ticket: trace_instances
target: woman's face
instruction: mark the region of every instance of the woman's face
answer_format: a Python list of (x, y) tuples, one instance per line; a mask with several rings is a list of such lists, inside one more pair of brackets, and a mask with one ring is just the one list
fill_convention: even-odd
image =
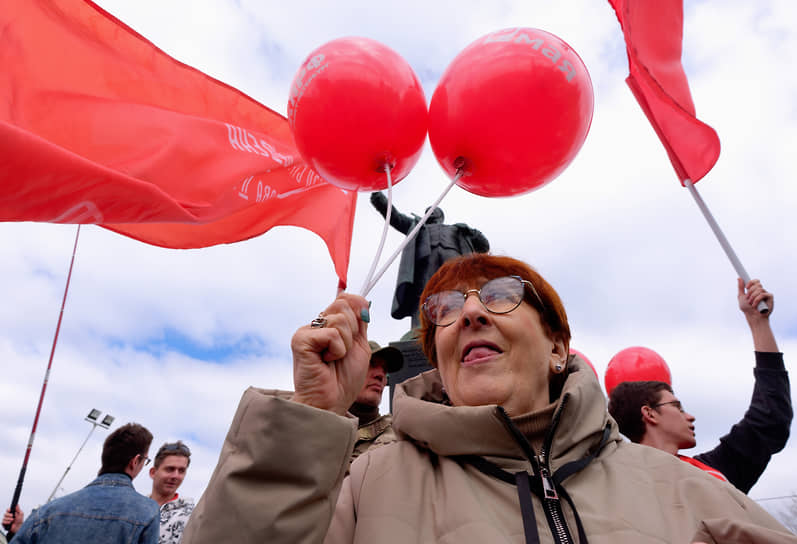
[[(505, 314), (493, 314), (486, 310), (473, 292), (466, 299), (461, 314), (454, 323), (446, 327), (437, 327), (435, 331), (435, 345), (439, 371), (448, 396), (454, 405), (476, 405), (495, 404), (503, 406), (510, 416), (517, 416), (546, 407), (549, 403), (548, 383), (552, 365), (558, 363), (565, 365), (564, 344), (549, 339), (544, 332), (538, 312), (524, 300), (515, 310)], [(474, 285), (462, 285), (455, 287), (461, 291), (482, 286), (487, 281), (483, 279)]]

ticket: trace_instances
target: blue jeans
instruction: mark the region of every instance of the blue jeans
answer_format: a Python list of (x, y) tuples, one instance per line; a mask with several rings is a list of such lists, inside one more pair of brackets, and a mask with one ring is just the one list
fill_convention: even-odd
[(101, 475), (83, 489), (50, 502), (33, 511), (12, 540), (13, 544), (78, 543), (107, 544), (157, 544), (159, 528), (159, 508), (157, 503), (135, 491), (130, 477), (126, 474), (113, 473)]

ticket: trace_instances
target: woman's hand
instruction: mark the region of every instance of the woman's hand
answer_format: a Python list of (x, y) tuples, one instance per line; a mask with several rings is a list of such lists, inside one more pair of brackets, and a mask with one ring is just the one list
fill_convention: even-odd
[(371, 353), (367, 337), (368, 303), (363, 297), (342, 292), (322, 313), (325, 324), (320, 327), (304, 326), (297, 330), (291, 341), (294, 369), (294, 394), (292, 400), (342, 415), (346, 413), (364, 385), (369, 365)]

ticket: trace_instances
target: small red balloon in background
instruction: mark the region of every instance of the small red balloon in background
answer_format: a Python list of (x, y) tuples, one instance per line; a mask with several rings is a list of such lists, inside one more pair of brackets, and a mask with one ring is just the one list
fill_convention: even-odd
[(611, 395), (612, 390), (620, 383), (626, 381), (660, 381), (672, 385), (672, 380), (670, 370), (665, 360), (653, 350), (639, 346), (623, 349), (611, 358), (607, 366), (604, 378), (604, 383), (607, 395)]
[(419, 159), (426, 136), (428, 116), (425, 95), (416, 74), (403, 58), (387, 46), (368, 38), (348, 37), (331, 41), (311, 52), (293, 79), (288, 107), (288, 118), (298, 150), (305, 161), (325, 180), (344, 189), (366, 191), (382, 190), (388, 186), (384, 166), (391, 166), (391, 177), (394, 183), (404, 178)]
[(593, 110), (593, 91), (590, 77), (581, 59), (569, 45), (555, 35), (534, 28), (511, 28), (489, 34), (472, 43), (455, 58), (445, 71), (432, 97), (429, 113), (429, 139), (437, 160), (452, 179), (461, 166), (465, 174), (456, 184), (471, 193), (488, 197), (517, 195), (533, 190), (552, 180), (566, 168), (583, 145), (591, 123)]
[(597, 378), (598, 378), (598, 374), (594, 366), (588, 358), (581, 352), (571, 347), (569, 350), (570, 354), (574, 354), (579, 356), (582, 360), (586, 362), (592, 370), (596, 377)]

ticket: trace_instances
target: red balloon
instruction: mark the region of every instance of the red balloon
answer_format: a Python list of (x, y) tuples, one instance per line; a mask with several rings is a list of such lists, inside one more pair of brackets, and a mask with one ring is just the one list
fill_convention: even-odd
[(432, 97), (429, 113), (429, 139), (437, 160), (451, 178), (461, 166), (465, 173), (456, 184), (468, 191), (481, 196), (513, 196), (533, 190), (552, 180), (566, 168), (582, 146), (591, 124), (593, 109), (593, 93), (590, 77), (581, 59), (569, 45), (553, 34), (533, 28), (510, 28), (486, 35), (466, 47), (446, 69)]
[(604, 383), (607, 395), (611, 395), (612, 390), (621, 382), (630, 381), (660, 381), (671, 385), (672, 381), (670, 370), (665, 360), (653, 350), (642, 347), (629, 347), (615, 354), (608, 364), (604, 378)]
[(598, 374), (594, 366), (591, 362), (584, 354), (577, 350), (572, 348), (569, 348), (569, 353), (577, 355), (589, 365), (596, 377), (597, 378), (598, 378)]
[(391, 176), (394, 184), (404, 178), (419, 159), (426, 136), (428, 117), (425, 95), (418, 79), (411, 67), (401, 56), (381, 43), (363, 37), (348, 37), (331, 41), (311, 52), (293, 79), (288, 107), (288, 118), (298, 150), (305, 161), (322, 177), (331, 183), (345, 189), (367, 191), (381, 190), (387, 187), (385, 165), (391, 166)]

